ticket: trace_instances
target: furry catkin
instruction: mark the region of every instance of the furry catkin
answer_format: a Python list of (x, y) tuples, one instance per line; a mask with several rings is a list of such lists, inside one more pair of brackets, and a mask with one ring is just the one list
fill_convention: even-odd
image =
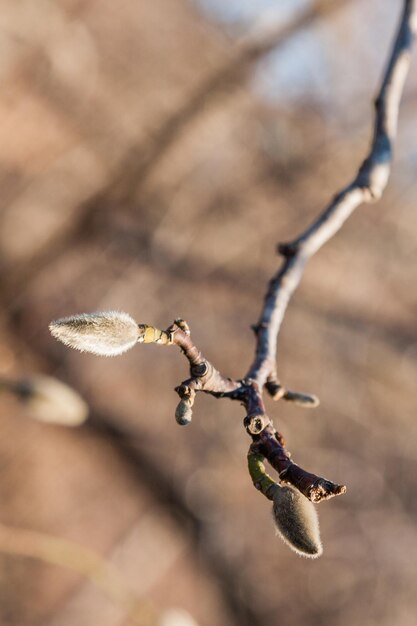
[(289, 486), (276, 488), (273, 501), (273, 514), (276, 527), (279, 534), (284, 541), (291, 548), (298, 554), (311, 558), (315, 558), (321, 555), (323, 550), (320, 538), (318, 517), (314, 505), (304, 496), (297, 490)]
[(84, 313), (55, 320), (49, 326), (49, 330), (54, 337), (66, 345), (84, 352), (89, 352), (97, 355), (112, 356), (121, 354), (133, 347), (138, 342), (139, 332), (139, 326), (127, 313), (112, 311), (88, 314)]

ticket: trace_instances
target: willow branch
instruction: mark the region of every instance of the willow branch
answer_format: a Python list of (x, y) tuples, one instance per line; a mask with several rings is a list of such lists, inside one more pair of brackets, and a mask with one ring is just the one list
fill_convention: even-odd
[(352, 182), (340, 191), (312, 224), (298, 237), (292, 241), (279, 246), (279, 251), (284, 258), (280, 269), (270, 282), (263, 309), (255, 330), (257, 337), (256, 357), (248, 372), (247, 377), (257, 381), (260, 387), (276, 378), (276, 350), (278, 334), (290, 299), (301, 280), (307, 262), (329, 239), (335, 235), (355, 209), (364, 203), (370, 203), (380, 198), (386, 186), (391, 168), (393, 146), (396, 136), (399, 104), (410, 63), (411, 49), (417, 22), (416, 0), (405, 0), (399, 29), (375, 103), (375, 115), (374, 132), (370, 150)]

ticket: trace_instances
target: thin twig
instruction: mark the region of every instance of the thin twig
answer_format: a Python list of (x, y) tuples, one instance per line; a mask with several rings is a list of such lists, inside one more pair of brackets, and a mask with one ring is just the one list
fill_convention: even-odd
[(255, 359), (247, 374), (248, 395), (245, 404), (251, 412), (247, 419), (247, 427), (258, 447), (259, 454), (264, 456), (278, 472), (281, 480), (292, 484), (313, 501), (317, 502), (345, 492), (346, 488), (309, 473), (293, 463), (271, 421), (265, 415), (261, 395), (264, 385), (272, 395), (276, 395), (280, 388), (276, 370), (276, 347), (279, 330), (290, 299), (301, 279), (306, 263), (341, 227), (354, 210), (363, 203), (369, 203), (380, 198), (387, 184), (392, 158), (393, 143), (396, 136), (399, 104), (410, 62), (412, 44), (417, 25), (416, 0), (405, 0), (400, 25), (375, 104), (376, 110), (373, 139), (370, 150), (353, 181), (338, 193), (330, 204), (308, 228), (294, 241), (279, 246), (279, 251), (284, 258), (281, 268), (271, 281), (259, 322), (255, 327), (257, 346)]
[(396, 137), (399, 103), (410, 62), (412, 43), (416, 28), (416, 0), (405, 0), (400, 26), (375, 104), (376, 113), (373, 139), (370, 150), (353, 181), (339, 192), (309, 228), (293, 241), (279, 246), (279, 251), (284, 258), (281, 268), (271, 281), (260, 318), (256, 327), (257, 341), (256, 357), (246, 376), (256, 381), (261, 388), (269, 378), (275, 378), (276, 348), (277, 338), (287, 306), (292, 295), (301, 280), (306, 263), (341, 227), (354, 210), (362, 204), (374, 201), (381, 197), (388, 180), (392, 158), (393, 143)]

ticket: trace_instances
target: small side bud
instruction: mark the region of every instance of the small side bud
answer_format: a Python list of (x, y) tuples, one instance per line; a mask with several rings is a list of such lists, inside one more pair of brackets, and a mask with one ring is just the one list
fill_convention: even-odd
[(179, 425), (184, 426), (188, 425), (192, 419), (192, 411), (189, 398), (182, 398), (176, 408), (175, 415), (176, 420)]
[(194, 403), (196, 393), (194, 389), (187, 384), (190, 381), (186, 381), (186, 383), (184, 383), (175, 388), (176, 393), (177, 392), (181, 399), (179, 403), (176, 408), (175, 415), (176, 420), (179, 425), (184, 426), (188, 425), (192, 419), (192, 407)]
[(318, 558), (322, 553), (323, 549), (320, 537), (318, 517), (314, 505), (304, 496), (297, 490), (292, 487), (284, 486), (276, 489), (274, 493), (273, 502), (273, 516), (278, 533), (285, 543), (298, 554), (310, 558)]
[(304, 408), (314, 408), (319, 406), (320, 402), (318, 397), (312, 394), (291, 391), (287, 390), (283, 395), (284, 400), (292, 402)]
[(89, 352), (97, 355), (112, 356), (121, 354), (133, 347), (137, 343), (139, 336), (139, 326), (127, 313), (112, 311), (88, 314), (80, 314), (59, 319), (50, 323), (49, 330), (56, 339), (68, 346), (84, 352)]

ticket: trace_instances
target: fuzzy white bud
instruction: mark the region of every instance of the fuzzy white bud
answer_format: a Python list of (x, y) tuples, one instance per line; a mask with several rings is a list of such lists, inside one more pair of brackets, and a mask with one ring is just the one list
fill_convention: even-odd
[(189, 613), (181, 609), (170, 609), (163, 612), (157, 622), (157, 626), (198, 626), (197, 622), (195, 621)]
[(318, 517), (315, 507), (307, 498), (294, 488), (289, 486), (285, 486), (277, 488), (274, 494), (273, 505), (273, 516), (278, 533), (285, 543), (298, 554), (310, 558), (316, 558), (321, 555), (323, 550), (320, 538)]
[(56, 379), (45, 376), (35, 376), (29, 380), (15, 385), (15, 392), (21, 399), (24, 403), (26, 412), (28, 416), (39, 421), (67, 426), (77, 426), (83, 423), (87, 419), (88, 413), (88, 407), (84, 400), (71, 387)]
[(119, 355), (130, 349), (137, 343), (140, 331), (137, 323), (126, 313), (114, 311), (90, 313), (84, 313), (59, 319), (50, 323), (49, 330), (54, 337), (66, 345), (84, 352), (89, 352), (97, 355), (112, 356)]

